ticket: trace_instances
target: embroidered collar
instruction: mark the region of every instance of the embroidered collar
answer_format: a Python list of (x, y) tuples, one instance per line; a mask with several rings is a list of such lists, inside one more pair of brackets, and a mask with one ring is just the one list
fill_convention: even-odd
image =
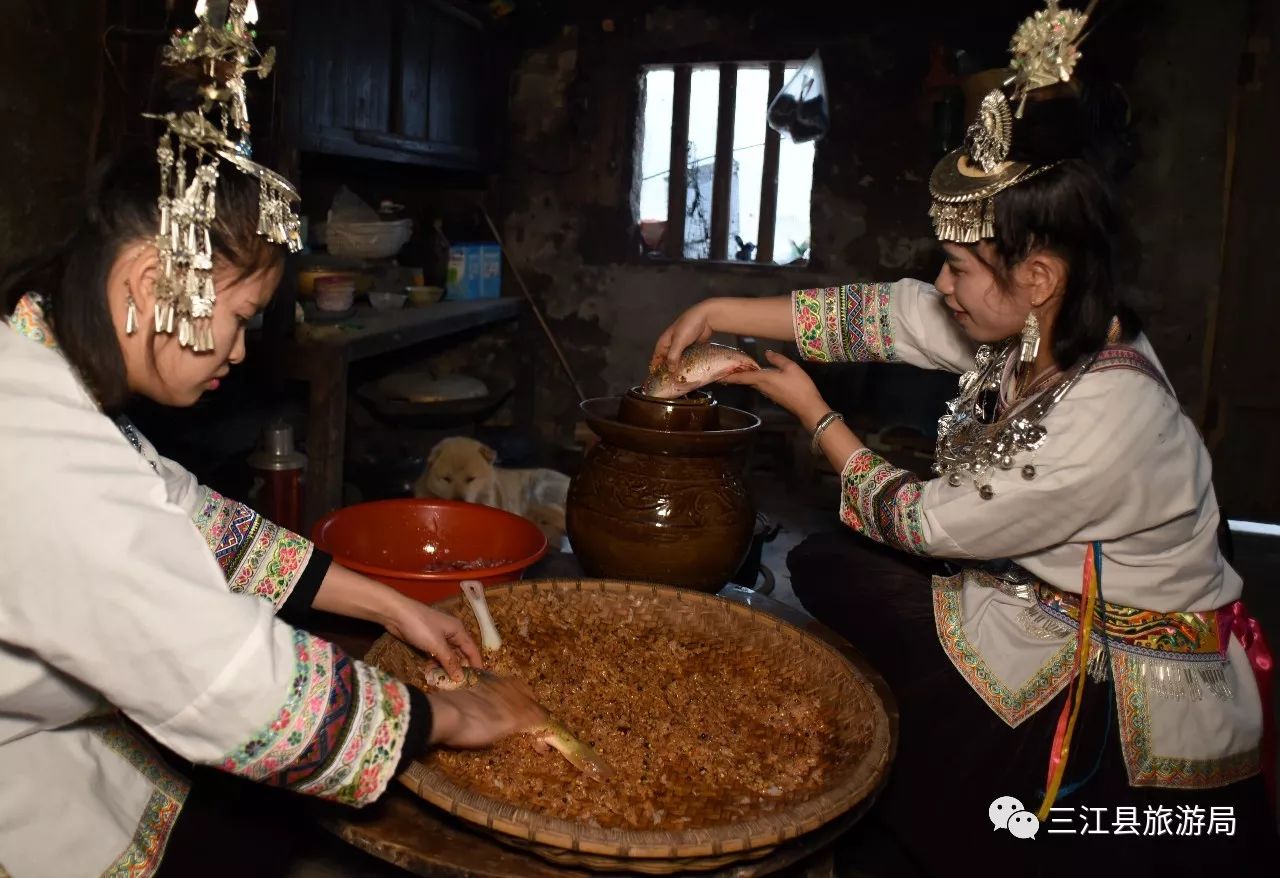
[(45, 315), (44, 299), (39, 293), (29, 292), (22, 296), (7, 322), (10, 328), (22, 335), (52, 350), (58, 351), (58, 346)]

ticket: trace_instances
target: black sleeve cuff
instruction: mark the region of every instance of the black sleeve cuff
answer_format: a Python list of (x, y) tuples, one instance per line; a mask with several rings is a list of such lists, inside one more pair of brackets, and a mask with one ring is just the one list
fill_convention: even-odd
[(312, 617), (312, 605), (332, 562), (332, 555), (313, 546), (312, 554), (294, 587), (277, 613), (277, 617), (294, 627), (305, 627), (304, 623)]
[(405, 770), (412, 761), (427, 750), (433, 723), (432, 709), (427, 696), (415, 688), (406, 684), (409, 694), (409, 724), (402, 750), (402, 754), (396, 769), (397, 774)]

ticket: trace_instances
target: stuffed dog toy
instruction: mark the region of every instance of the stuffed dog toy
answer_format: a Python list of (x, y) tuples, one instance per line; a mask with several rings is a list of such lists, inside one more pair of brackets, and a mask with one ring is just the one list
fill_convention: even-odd
[(495, 465), (497, 455), (494, 449), (470, 437), (450, 437), (439, 442), (429, 451), (425, 470), (414, 485), (414, 496), (461, 500), (500, 508), (533, 521), (546, 535), (552, 547), (558, 547), (565, 532), (565, 507), (570, 480), (568, 476), (547, 468), (509, 469)]

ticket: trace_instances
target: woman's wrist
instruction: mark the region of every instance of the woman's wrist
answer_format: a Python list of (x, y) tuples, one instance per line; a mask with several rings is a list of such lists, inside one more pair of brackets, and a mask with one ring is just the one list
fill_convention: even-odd
[(378, 588), (370, 592), (369, 601), (371, 616), (365, 617), (385, 628), (396, 627), (404, 617), (407, 610), (411, 609), (413, 600), (388, 586), (382, 583), (373, 582)]
[(834, 410), (819, 396), (813, 400), (807, 401), (798, 407), (794, 413), (804, 429), (811, 435), (825, 416)]
[(734, 310), (732, 306), (733, 300), (727, 297), (712, 297), (702, 302), (701, 306), (704, 310), (704, 318), (709, 328), (715, 333), (734, 333), (733, 329), (728, 325), (731, 321)]
[(377, 623), (384, 627), (398, 619), (408, 598), (386, 585), (342, 566), (336, 562), (331, 564), (312, 604), (314, 609)]
[(826, 458), (833, 469), (838, 473), (842, 472), (849, 459), (858, 451), (866, 447), (859, 437), (841, 420), (831, 424), (820, 438), (819, 449)]
[(426, 696), (432, 711), (432, 726), (428, 741), (429, 746), (438, 744), (442, 740), (449, 738), (453, 733), (458, 721), (458, 711), (449, 699), (437, 695)]

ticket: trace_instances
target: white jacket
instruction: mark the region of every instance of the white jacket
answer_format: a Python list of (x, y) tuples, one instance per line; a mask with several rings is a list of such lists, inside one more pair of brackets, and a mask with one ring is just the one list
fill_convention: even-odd
[[(1068, 608), (1081, 595), (1086, 549), (1093, 542), (1102, 543), (1102, 595), (1109, 607), (1108, 636), (1123, 751), (1132, 786), (1214, 787), (1246, 778), (1260, 771), (1261, 704), (1255, 676), (1241, 641), (1218, 625), (1241, 593), (1241, 579), (1224, 560), (1217, 544), (1218, 513), (1208, 453), (1193, 424), (1181, 410), (1145, 337), (1127, 346), (1108, 348), (1042, 421), (1048, 433), (1040, 449), (1017, 456), (1013, 469), (992, 471), (992, 497), (984, 500), (969, 479), (954, 487), (944, 478), (922, 480), (865, 449), (853, 454), (843, 469), (840, 519), (864, 535), (911, 553), (958, 560), (963, 572), (933, 581), (935, 617), (940, 643), (970, 687), (1010, 726), (1016, 726), (1056, 696), (1073, 677), (1076, 639)], [(921, 281), (907, 280), (795, 291), (792, 295), (794, 331), (802, 356), (813, 362), (878, 361), (959, 372), (974, 369), (976, 345), (959, 330), (934, 287)], [(993, 574), (988, 561), (1014, 562), (1017, 582)], [(1025, 464), (1035, 466), (1032, 480), (1021, 475)]]
[(409, 726), (409, 694), (404, 685), (274, 616), (297, 586), (312, 556), (312, 544), (209, 490), (142, 440), (140, 453), (95, 404), (55, 346), (35, 301), (28, 296), (0, 335), (0, 875), (28, 878), (153, 874), (187, 792), (186, 781), (160, 761), (145, 739), (149, 735), (184, 758), (269, 783), (357, 805), (379, 796), (398, 766)]

